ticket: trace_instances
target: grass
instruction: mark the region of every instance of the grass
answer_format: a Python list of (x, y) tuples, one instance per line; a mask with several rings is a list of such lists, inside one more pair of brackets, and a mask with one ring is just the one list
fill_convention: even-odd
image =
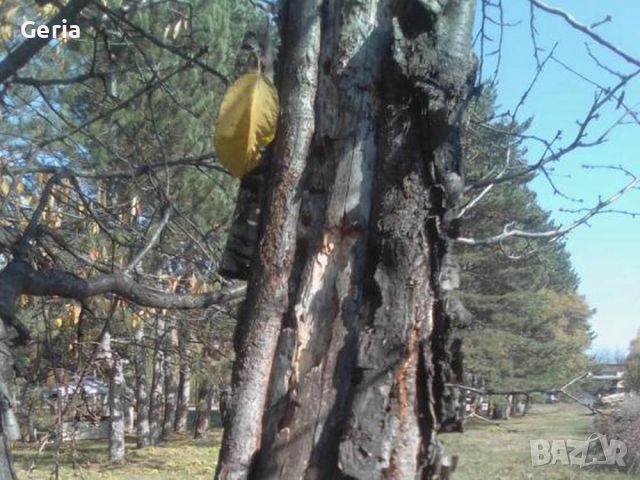
[(475, 480), (482, 479), (505, 480), (630, 480), (632, 477), (609, 466), (587, 467), (557, 465), (532, 466), (529, 441), (534, 439), (559, 440), (569, 439), (586, 440), (593, 431), (593, 418), (585, 409), (575, 405), (556, 404), (554, 405), (534, 405), (531, 412), (524, 417), (515, 417), (502, 423), (498, 426), (474, 420), (470, 421), (464, 434), (453, 433), (440, 436), (448, 452), (459, 456), (458, 467), (454, 476), (455, 480)]
[[(222, 431), (221, 429), (212, 429), (207, 440), (195, 440), (190, 436), (175, 436), (164, 444), (140, 450), (135, 448), (135, 441), (127, 443), (127, 461), (120, 465), (110, 465), (107, 456), (107, 443), (99, 441), (78, 442), (74, 450), (71, 445), (66, 444), (62, 446), (58, 457), (60, 466), (59, 479), (110, 480), (179, 480), (184, 479), (197, 480), (213, 478)], [(50, 445), (40, 454), (32, 447), (17, 445), (14, 451), (15, 465), (19, 480), (50, 480), (55, 469), (57, 445)]]
[[(448, 434), (440, 436), (449, 453), (457, 454), (460, 458), (455, 480), (629, 480), (633, 477), (608, 467), (585, 467), (556, 465), (536, 467), (531, 466), (529, 439), (574, 439), (585, 440), (593, 431), (592, 418), (586, 410), (574, 405), (557, 404), (553, 405), (535, 405), (527, 416), (509, 419), (498, 426), (471, 420), (464, 434)], [(108, 465), (106, 442), (79, 442), (75, 449), (66, 444), (62, 446), (59, 455), (60, 479), (113, 480), (189, 480), (212, 479), (222, 431), (217, 428), (212, 430), (209, 439), (197, 442), (189, 436), (176, 436), (163, 445), (137, 451), (133, 442), (127, 442), (127, 461), (121, 465)], [(56, 445), (49, 445), (39, 454), (33, 447), (17, 445), (14, 452), (19, 479), (49, 480), (56, 464)]]

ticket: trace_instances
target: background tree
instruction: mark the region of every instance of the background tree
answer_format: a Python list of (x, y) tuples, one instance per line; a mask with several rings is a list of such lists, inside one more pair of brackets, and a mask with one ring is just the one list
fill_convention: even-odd
[(640, 391), (640, 337), (637, 337), (631, 341), (628, 355), (625, 362), (626, 367), (626, 371), (624, 379), (625, 387), (636, 392)]
[[(461, 269), (461, 301), (472, 316), (461, 328), (460, 335), (464, 340), (466, 370), (483, 376), (489, 388), (505, 389), (550, 388), (585, 371), (589, 362), (586, 352), (591, 340), (588, 320), (592, 312), (578, 292), (578, 278), (572, 269), (568, 253), (562, 241), (549, 242), (545, 239), (525, 239), (480, 247), (461, 245), (457, 253)], [(461, 209), (464, 219), (462, 233), (464, 237), (486, 238), (506, 224), (532, 231), (545, 231), (557, 228), (538, 204), (535, 195), (527, 185), (530, 175), (519, 180), (495, 185), (481, 197), (473, 195)], [(465, 167), (467, 183), (472, 184), (488, 176), (497, 165), (503, 166), (504, 174), (516, 172), (526, 163), (522, 149), (506, 132), (515, 131), (524, 134), (523, 128), (495, 121), (490, 129), (477, 125), (472, 119), (495, 117), (494, 94), (487, 92), (474, 103), (466, 139), (468, 160)]]
[[(15, 326), (28, 344), (21, 350), (12, 349), (25, 373), (36, 363), (40, 370), (29, 381), (40, 381), (51, 366), (79, 373), (93, 368), (93, 343), (99, 341), (107, 306), (116, 294), (126, 300), (113, 309), (112, 333), (118, 341), (113, 348), (122, 357), (134, 358), (126, 345), (137, 344), (140, 353), (148, 352), (156, 337), (146, 338), (158, 318), (169, 315), (163, 308), (201, 309), (195, 316), (172, 314), (167, 319), (197, 325), (210, 321), (207, 306), (236, 298), (243, 291), (215, 274), (225, 223), (230, 215), (235, 186), (210, 150), (211, 127), (219, 98), (233, 69), (239, 41), (259, 16), (250, 2), (220, 1), (169, 2), (165, 3), (67, 1), (61, 11), (52, 3), (37, 9), (34, 3), (7, 1), (1, 7), (6, 56), (0, 63), (2, 113), (0, 155), (2, 159), (0, 312), (13, 338)], [(82, 41), (33, 42), (17, 35), (22, 17), (53, 23), (63, 17), (81, 24)], [(151, 355), (142, 355), (137, 379), (143, 383), (151, 371)], [(67, 320), (66, 309), (79, 310), (79, 316)], [(161, 345), (168, 355), (176, 353), (174, 345)], [(174, 404), (167, 410), (167, 430), (175, 408)], [(142, 394), (139, 419), (144, 417), (145, 399)], [(66, 297), (65, 301), (50, 301), (51, 296)], [(168, 389), (175, 390), (177, 382), (170, 382)], [(140, 446), (148, 444), (142, 433)], [(29, 327), (21, 329), (18, 318)], [(48, 351), (42, 355), (43, 340)], [(13, 372), (9, 361), (6, 374)]]

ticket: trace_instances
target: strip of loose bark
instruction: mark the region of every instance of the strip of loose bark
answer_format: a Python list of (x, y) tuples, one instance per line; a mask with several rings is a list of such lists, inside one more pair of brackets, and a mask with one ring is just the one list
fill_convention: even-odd
[(318, 59), (320, 43), (320, 26), (321, 0), (297, 0), (286, 3), (283, 12), (294, 21), (285, 22), (284, 63), (280, 93), (282, 108), (278, 135), (271, 167), (272, 171), (265, 214), (265, 225), (256, 266), (248, 287), (248, 295), (236, 335), (236, 358), (232, 382), (234, 390), (233, 411), (225, 432), (216, 474), (216, 478), (225, 480), (247, 478), (259, 450), (264, 411), (270, 376), (283, 318), (289, 303), (289, 278), (294, 261), (297, 225), (301, 198), (300, 185), (315, 127), (314, 112), (318, 78)]

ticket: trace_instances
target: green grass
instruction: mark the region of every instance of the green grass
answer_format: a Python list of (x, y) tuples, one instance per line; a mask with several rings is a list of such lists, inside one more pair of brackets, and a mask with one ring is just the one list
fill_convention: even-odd
[(632, 477), (609, 466), (587, 467), (557, 465), (532, 466), (529, 441), (536, 439), (571, 439), (585, 440), (593, 431), (592, 422), (593, 418), (586, 409), (573, 405), (558, 404), (554, 405), (534, 405), (532, 411), (524, 417), (515, 417), (503, 422), (498, 426), (471, 419), (464, 434), (451, 433), (440, 436), (448, 453), (458, 455), (459, 461), (455, 476), (455, 480), (476, 480), (481, 479), (504, 480), (630, 480)]
[[(455, 480), (631, 480), (631, 476), (616, 471), (610, 467), (602, 467), (598, 469), (559, 465), (536, 467), (531, 466), (529, 440), (541, 438), (549, 440), (570, 438), (585, 440), (593, 431), (592, 418), (585, 409), (576, 406), (559, 404), (555, 405), (536, 405), (526, 417), (513, 418), (497, 426), (471, 420), (464, 434), (448, 434), (440, 436), (449, 453), (457, 454), (460, 458)], [(165, 480), (196, 480), (212, 478), (221, 438), (221, 429), (213, 429), (207, 441), (195, 441), (189, 436), (176, 436), (163, 445), (141, 450), (136, 450), (133, 443), (127, 443), (127, 460), (124, 464), (112, 466), (107, 462), (107, 447), (105, 442), (79, 442), (75, 449), (64, 443), (59, 453), (60, 479)], [(48, 445), (39, 455), (34, 447), (17, 445), (14, 451), (19, 480), (28, 479), (43, 480), (51, 478), (56, 464), (56, 445)]]
[(17, 445), (14, 450), (15, 466), (20, 480), (32, 479), (37, 480), (47, 480), (53, 477), (57, 457), (60, 465), (59, 479), (114, 480), (198, 480), (203, 479), (210, 480), (213, 476), (221, 437), (222, 429), (212, 429), (207, 440), (193, 440), (191, 436), (175, 436), (164, 444), (140, 450), (135, 448), (135, 443), (127, 442), (127, 461), (120, 465), (109, 465), (107, 457), (107, 442), (92, 441), (78, 442), (75, 449), (69, 444), (62, 445), (58, 456), (56, 445), (48, 445), (39, 455), (35, 448)]

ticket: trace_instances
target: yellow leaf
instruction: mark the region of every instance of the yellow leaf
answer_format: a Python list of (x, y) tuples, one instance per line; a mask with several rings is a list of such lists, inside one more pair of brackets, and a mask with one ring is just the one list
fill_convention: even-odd
[(198, 281), (196, 276), (194, 275), (196, 274), (192, 274), (187, 281), (190, 291), (195, 291), (198, 285)]
[(41, 6), (37, 7), (38, 12), (42, 15), (46, 17), (49, 17), (55, 15), (58, 11), (58, 7), (54, 5), (52, 4), (54, 3), (48, 3), (43, 6)]
[(28, 305), (29, 301), (29, 297), (26, 295), (20, 295), (18, 299), (18, 306), (21, 308), (26, 308)]
[(11, 40), (13, 34), (13, 30), (12, 26), (8, 24), (3, 24), (5, 25), (0, 25), (0, 40), (4, 41), (8, 41)]
[(77, 325), (79, 322), (82, 310), (82, 307), (78, 304), (74, 304), (72, 308), (73, 316), (72, 315), (74, 325)]
[(276, 132), (279, 107), (279, 103), (277, 91), (269, 79), (261, 73), (250, 73), (242, 76), (229, 88), (223, 100), (215, 127), (214, 144), (220, 163), (230, 170), (232, 175), (241, 178), (259, 165), (262, 149), (273, 141)]
[(183, 20), (181, 17), (175, 25), (173, 29), (173, 33), (172, 36), (173, 40), (175, 40), (179, 34), (180, 31), (182, 27)]
[(62, 219), (62, 214), (63, 213), (55, 211), (57, 212), (51, 212), (48, 218), (48, 220), (49, 226), (56, 229), (61, 227), (63, 218)]
[(63, 324), (63, 320), (62, 317), (56, 317), (54, 320), (54, 324), (55, 328), (59, 329), (61, 328)]
[(44, 187), (48, 179), (48, 178), (47, 174), (41, 172), (36, 174), (37, 182), (38, 182), (40, 186)]
[(7, 181), (3, 176), (0, 182), (0, 191), (5, 198), (8, 194), (11, 186), (9, 181)]
[(140, 201), (138, 197), (136, 196), (132, 197), (130, 213), (132, 217), (137, 217), (141, 212), (142, 211)]

